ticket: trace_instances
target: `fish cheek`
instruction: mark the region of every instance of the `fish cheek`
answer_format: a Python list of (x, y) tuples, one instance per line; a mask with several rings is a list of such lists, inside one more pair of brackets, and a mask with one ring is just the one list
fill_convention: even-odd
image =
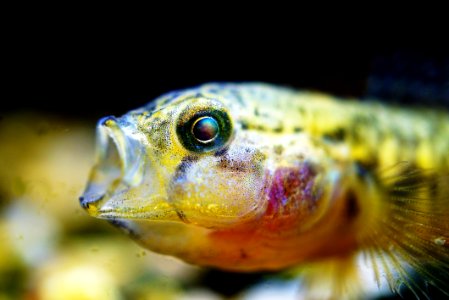
[(263, 173), (262, 169), (251, 164), (251, 161), (237, 160), (229, 160), (211, 155), (192, 161), (183, 161), (172, 179), (167, 191), (171, 203), (176, 209), (181, 220), (208, 228), (227, 227), (257, 215), (262, 205), (262, 194), (264, 186)]

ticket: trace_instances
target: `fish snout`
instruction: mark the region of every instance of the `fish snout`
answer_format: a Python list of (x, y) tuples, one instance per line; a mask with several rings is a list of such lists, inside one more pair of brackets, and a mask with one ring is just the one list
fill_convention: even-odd
[(96, 148), (96, 162), (90, 174), (86, 189), (80, 199), (80, 205), (90, 213), (94, 215), (98, 208), (102, 203), (105, 198), (109, 198), (117, 191), (137, 186), (142, 182), (144, 174), (144, 161), (145, 150), (143, 142), (132, 122), (127, 121), (126, 119), (110, 116), (102, 119), (97, 123)]

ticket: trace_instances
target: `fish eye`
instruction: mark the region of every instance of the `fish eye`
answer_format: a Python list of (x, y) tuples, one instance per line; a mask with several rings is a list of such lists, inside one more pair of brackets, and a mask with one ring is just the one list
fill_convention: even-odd
[(208, 143), (214, 140), (218, 136), (219, 132), (219, 126), (217, 121), (212, 117), (207, 116), (205, 117), (200, 117), (193, 123), (192, 127), (191, 132), (193, 136), (198, 142), (203, 143)]
[(187, 112), (179, 118), (177, 128), (177, 135), (182, 145), (188, 150), (201, 153), (216, 150), (226, 144), (230, 137), (232, 132), (232, 123), (226, 111), (218, 109), (212, 110), (202, 110), (192, 113), (191, 111)]

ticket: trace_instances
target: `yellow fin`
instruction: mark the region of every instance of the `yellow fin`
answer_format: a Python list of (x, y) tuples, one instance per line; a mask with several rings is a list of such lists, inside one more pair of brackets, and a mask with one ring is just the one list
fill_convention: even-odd
[(365, 298), (363, 286), (360, 279), (361, 278), (357, 268), (357, 264), (355, 256), (334, 258), (307, 263), (298, 268), (295, 268), (292, 272), (301, 278), (302, 282), (301, 287), (303, 291), (304, 299), (324, 300), (331, 299), (340, 299), (344, 300), (361, 299)]
[(417, 299), (433, 299), (433, 292), (449, 297), (449, 287), (447, 283), (449, 279), (449, 174), (442, 174), (432, 170), (421, 170), (405, 162), (378, 172), (380, 184), (385, 190), (386, 196), (383, 205), (385, 213), (377, 217), (374, 228), (370, 228), (370, 234), (364, 238), (363, 243), (367, 254), (373, 262), (375, 277), (378, 282), (382, 276), (386, 278), (392, 291), (400, 294), (406, 290)]

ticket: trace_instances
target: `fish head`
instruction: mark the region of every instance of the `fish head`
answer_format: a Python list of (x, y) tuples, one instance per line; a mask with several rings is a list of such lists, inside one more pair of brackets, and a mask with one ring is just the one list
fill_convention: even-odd
[[(291, 250), (305, 245), (303, 258), (320, 245), (309, 240), (316, 238), (313, 228), (320, 228), (323, 242), (334, 228), (333, 220), (339, 217), (342, 205), (335, 209), (335, 205), (350, 185), (346, 171), (330, 158), (324, 147), (307, 132), (299, 132), (287, 123), (293, 120), (296, 127), (298, 119), (288, 115), (288, 110), (276, 112), (276, 98), (290, 96), (289, 90), (275, 91), (271, 87), (260, 85), (244, 91), (233, 85), (224, 86), (217, 84), (163, 95), (145, 107), (132, 111), (119, 118), (107, 117), (98, 122), (96, 163), (92, 169), (88, 183), (80, 202), (90, 215), (108, 220), (124, 229), (151, 250), (180, 257), (194, 263), (236, 269), (275, 268), (299, 260), (300, 251), (284, 251), (285, 257), (280, 260), (278, 248), (265, 246), (274, 240), (279, 240), (281, 245), (288, 243)], [(279, 122), (292, 129), (283, 131), (278, 129)], [(246, 263), (234, 263), (243, 258)]]
[(84, 194), (81, 198), (81, 204), (93, 216), (109, 219), (118, 218), (154, 220), (178, 220), (207, 227), (217, 227), (226, 226), (261, 214), (266, 205), (263, 200), (265, 177), (264, 170), (265, 156), (257, 147), (257, 143), (240, 134), (240, 129), (235, 120), (242, 110), (238, 102), (218, 94), (205, 93), (201, 94), (191, 91), (185, 93), (165, 96), (156, 101), (152, 108), (143, 108), (129, 113), (119, 118), (107, 117), (99, 121), (97, 127), (97, 158)]

